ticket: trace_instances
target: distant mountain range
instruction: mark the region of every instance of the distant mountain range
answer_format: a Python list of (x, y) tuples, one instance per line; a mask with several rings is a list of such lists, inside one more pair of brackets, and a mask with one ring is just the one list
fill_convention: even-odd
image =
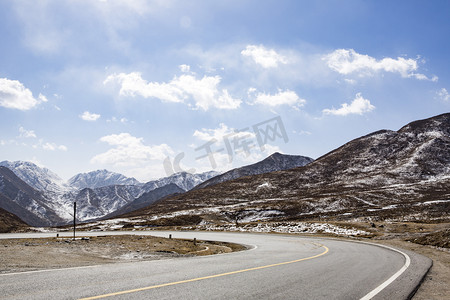
[[(185, 214), (197, 214), (211, 219), (211, 215), (220, 220), (241, 219), (249, 220), (276, 219), (280, 220), (318, 218), (374, 220), (379, 219), (412, 220), (423, 219), (431, 221), (447, 218), (450, 211), (450, 113), (427, 119), (413, 122), (396, 131), (381, 130), (351, 141), (305, 166), (286, 170), (244, 177), (212, 185), (206, 182), (197, 188), (186, 193), (157, 202), (144, 209), (129, 214), (137, 217), (154, 218), (159, 215), (164, 216), (179, 216)], [(216, 177), (209, 181), (214, 183)]]
[(28, 224), (35, 226), (45, 226), (69, 223), (73, 218), (73, 203), (77, 202), (77, 221), (91, 220), (120, 215), (142, 208), (170, 195), (181, 194), (212, 178), (217, 177), (216, 181), (209, 181), (207, 185), (244, 176), (289, 168), (308, 163), (313, 159), (300, 156), (284, 155), (276, 153), (259, 163), (232, 170), (222, 176), (217, 172), (213, 171), (197, 174), (182, 172), (160, 179), (142, 183), (133, 178), (129, 178), (121, 174), (103, 170), (99, 170), (86, 173), (77, 174), (65, 182), (57, 175), (46, 168), (42, 168), (30, 162), (18, 161), (12, 162), (6, 161), (0, 162), (0, 207), (16, 215)]
[(28, 162), (0, 162), (0, 208), (16, 215), (29, 224), (39, 226), (64, 223), (70, 220), (73, 202), (77, 202), (79, 220), (89, 220), (110, 217), (122, 216), (150, 221), (162, 218), (166, 220), (194, 216), (198, 220), (209, 222), (235, 221), (324, 219), (372, 221), (382, 219), (402, 221), (421, 220), (433, 222), (448, 218), (450, 210), (450, 113), (410, 123), (397, 131), (381, 130), (353, 140), (315, 160), (300, 156), (292, 156), (276, 153), (258, 163), (229, 171), (221, 175), (213, 172), (200, 174), (178, 173), (168, 177), (141, 184), (132, 178), (102, 170), (74, 176), (68, 185), (53, 173)]
[[(77, 201), (77, 220), (82, 221), (101, 218), (116, 211), (125, 206), (129, 208), (141, 207), (139, 203), (145, 203), (145, 199), (140, 197), (157, 189), (149, 203), (156, 201), (155, 194), (164, 197), (176, 191), (172, 185), (177, 185), (176, 192), (184, 192), (192, 188), (196, 185), (218, 174), (217, 172), (208, 172), (199, 174), (181, 173), (145, 183), (141, 183), (133, 178), (129, 178), (123, 175), (105, 170), (101, 170), (75, 175), (66, 183), (57, 175), (46, 168), (42, 168), (30, 162), (18, 161), (13, 162), (3, 161), (0, 165), (0, 207), (16, 215), (31, 226), (46, 226), (64, 224), (73, 219), (73, 203)], [(137, 200), (135, 204), (130, 204)]]

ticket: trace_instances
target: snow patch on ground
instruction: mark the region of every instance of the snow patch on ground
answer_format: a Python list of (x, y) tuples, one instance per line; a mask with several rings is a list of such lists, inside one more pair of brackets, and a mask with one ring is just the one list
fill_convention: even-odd
[[(341, 236), (355, 236), (370, 235), (370, 233), (365, 231), (352, 228), (346, 228), (326, 223), (293, 222), (285, 222), (281, 223), (250, 224), (240, 226), (232, 225), (234, 224), (197, 226), (196, 229), (211, 231), (228, 231), (251, 232), (268, 233), (272, 232), (281, 233), (328, 233)], [(182, 229), (195, 229), (191, 227), (186, 227)]]
[(423, 205), (427, 205), (439, 203), (443, 203), (450, 202), (450, 200), (435, 200), (431, 201), (428, 201), (421, 203), (414, 204), (417, 206)]
[(95, 230), (102, 231), (119, 229), (123, 228), (124, 224), (133, 222), (134, 223), (145, 222), (145, 220), (139, 219), (133, 219), (133, 220), (126, 218), (121, 218), (117, 219), (106, 220), (85, 224), (77, 225), (77, 228), (80, 229), (95, 227), (99, 228)]
[(392, 209), (397, 208), (398, 205), (391, 205), (381, 208), (384, 210), (388, 209)]
[(240, 222), (247, 223), (252, 222), (269, 219), (277, 216), (281, 216), (285, 214), (284, 213), (278, 210), (250, 210), (252, 211), (247, 211), (245, 212), (246, 216), (240, 219)]
[(267, 182), (263, 183), (256, 187), (258, 188), (256, 190), (257, 192), (264, 189), (270, 189), (274, 188), (271, 183)]

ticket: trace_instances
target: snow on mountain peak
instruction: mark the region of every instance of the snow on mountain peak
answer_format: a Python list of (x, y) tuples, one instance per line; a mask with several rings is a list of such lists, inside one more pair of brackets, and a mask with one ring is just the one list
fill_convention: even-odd
[(30, 162), (20, 161), (16, 161), (12, 162), (8, 161), (1, 161), (0, 166), (6, 167), (11, 170), (21, 179), (29, 185), (34, 188), (40, 191), (48, 191), (58, 193), (64, 192), (70, 189), (68, 185), (57, 175), (48, 169), (40, 167), (35, 164)]
[(129, 178), (121, 174), (113, 172), (104, 169), (100, 170), (93, 171), (86, 173), (81, 173), (74, 176), (68, 180), (68, 184), (73, 187), (78, 189), (89, 188), (97, 188), (106, 186), (117, 185), (140, 185), (140, 182), (134, 178)]
[(175, 173), (170, 176), (166, 177), (156, 180), (150, 181), (144, 184), (143, 189), (147, 192), (166, 185), (173, 183), (182, 189), (186, 191), (190, 190), (199, 184), (207, 180), (220, 174), (220, 173), (213, 171), (195, 174), (184, 172)]

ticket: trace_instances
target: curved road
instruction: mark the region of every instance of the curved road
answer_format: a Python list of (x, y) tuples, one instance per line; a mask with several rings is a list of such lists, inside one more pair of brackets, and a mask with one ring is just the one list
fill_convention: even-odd
[[(349, 242), (339, 240), (294, 236), (258, 234), (210, 232), (152, 232), (113, 232), (109, 234), (145, 234), (163, 236), (171, 234), (175, 238), (192, 238), (240, 243), (252, 246), (252, 250), (220, 255), (113, 264), (86, 267), (8, 274), (0, 275), (0, 299), (181, 299), (373, 299), (406, 299), (414, 290), (431, 265), (431, 261), (423, 256), (402, 250), (401, 252), (369, 244)], [(2, 234), (0, 238), (30, 237), (30, 235), (10, 234)], [(33, 237), (55, 236), (55, 234), (32, 234)], [(96, 235), (100, 233), (86, 233)]]

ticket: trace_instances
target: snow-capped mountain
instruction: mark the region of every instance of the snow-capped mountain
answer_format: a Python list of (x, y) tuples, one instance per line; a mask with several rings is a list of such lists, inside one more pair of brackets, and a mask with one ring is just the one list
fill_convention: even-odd
[(270, 211), (273, 218), (307, 218), (322, 217), (343, 219), (356, 218), (391, 218), (399, 220), (412, 220), (417, 219), (436, 220), (447, 217), (450, 210), (450, 145), (450, 113), (410, 123), (397, 131), (387, 130), (378, 131), (351, 141), (305, 166), (281, 171), (252, 176), (248, 176), (200, 189), (195, 189), (181, 195), (160, 201), (141, 211), (140, 215), (150, 215), (171, 213), (175, 210), (192, 213), (217, 214), (221, 217), (232, 215), (242, 218), (251, 215), (260, 215)]
[(155, 189), (145, 193), (133, 201), (123, 206), (106, 217), (112, 217), (120, 215), (136, 210), (143, 208), (157, 201), (170, 195), (179, 194), (185, 192), (185, 191), (173, 183), (168, 183), (170, 184)]
[[(218, 174), (217, 172), (209, 172), (198, 174), (184, 173), (178, 173), (171, 176), (141, 184), (133, 178), (128, 178), (120, 174), (114, 173), (105, 170), (101, 170), (71, 177), (70, 183), (78, 183), (82, 188), (83, 184), (88, 184), (92, 187), (82, 189), (75, 193), (66, 194), (64, 197), (72, 202), (76, 201), (78, 210), (77, 217), (80, 220), (86, 220), (99, 218), (113, 214), (117, 211), (124, 213), (135, 207), (141, 208), (143, 204), (153, 202), (170, 194), (191, 189), (196, 185)], [(107, 182), (112, 183), (112, 185), (102, 186)], [(146, 192), (147, 196), (141, 199), (140, 198)], [(127, 182), (136, 183), (134, 184), (123, 184)], [(119, 210), (125, 206), (125, 209)], [(139, 199), (136, 203), (133, 202)], [(101, 187), (94, 187), (97, 185)]]
[[(164, 197), (171, 193), (187, 190), (219, 173), (209, 172), (198, 174), (180, 173), (158, 180), (151, 181), (144, 185), (133, 178), (128, 178), (123, 175), (105, 170), (100, 170), (77, 175), (71, 178), (67, 184), (60, 177), (46, 168), (42, 168), (30, 162), (17, 161), (13, 162), (3, 161), (0, 165), (3, 171), (3, 175), (0, 174), (0, 207), (19, 216), (23, 220), (33, 226), (44, 226), (67, 223), (73, 219), (73, 204), (77, 201), (77, 220), (82, 221), (100, 218), (112, 213), (139, 198), (142, 194), (147, 193), (159, 188), (161, 189), (149, 196), (152, 201), (156, 201), (158, 196)], [(171, 184), (181, 185), (181, 188), (174, 189)], [(146, 203), (142, 199), (139, 203)], [(163, 188), (167, 185), (171, 186), (167, 188)]]
[(77, 201), (77, 219), (81, 221), (91, 219), (100, 218), (117, 210), (127, 204), (132, 202), (142, 194), (142, 190), (139, 186), (127, 185), (115, 185), (111, 186), (101, 187), (92, 189), (88, 188), (84, 188), (74, 195), (70, 197), (74, 202)]
[(33, 188), (37, 190), (47, 192), (62, 193), (67, 192), (71, 188), (60, 177), (48, 169), (46, 168), (42, 168), (31, 162), (19, 161), (10, 162), (8, 161), (1, 161), (0, 166), (6, 167), (14, 172), (18, 177), (24, 181)]
[(140, 185), (140, 182), (134, 178), (130, 178), (118, 173), (112, 172), (105, 170), (97, 170), (86, 173), (81, 173), (74, 176), (68, 180), (68, 184), (72, 187), (78, 189), (91, 188), (96, 188), (114, 185)]
[(33, 188), (17, 176), (8, 168), (0, 166), (0, 207), (11, 213), (16, 215), (29, 225), (36, 226), (54, 225), (64, 223), (64, 220), (50, 207), (48, 199), (44, 197), (43, 193)]
[(233, 169), (220, 175), (214, 177), (196, 186), (196, 189), (214, 185), (223, 182), (239, 178), (244, 176), (257, 175), (276, 171), (285, 170), (301, 166), (305, 166), (313, 161), (313, 159), (308, 157), (296, 155), (287, 155), (276, 152), (265, 159), (257, 163)]
[(205, 173), (194, 174), (185, 172), (181, 172), (173, 174), (173, 175), (156, 180), (150, 181), (143, 185), (143, 191), (148, 192), (157, 188), (165, 186), (171, 183), (175, 184), (180, 188), (186, 191), (190, 190), (199, 184), (207, 180), (220, 174), (220, 173), (214, 171), (204, 172)]

